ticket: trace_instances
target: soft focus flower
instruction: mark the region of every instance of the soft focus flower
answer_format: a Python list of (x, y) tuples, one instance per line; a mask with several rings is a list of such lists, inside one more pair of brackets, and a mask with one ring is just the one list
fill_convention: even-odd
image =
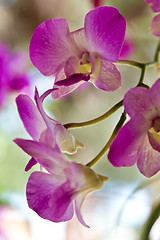
[(160, 37), (160, 14), (157, 15), (153, 18), (151, 26), (150, 31), (154, 36), (159, 37)]
[(103, 187), (103, 182), (108, 180), (108, 178), (97, 174), (92, 170), (88, 167), (83, 165), (68, 161), (64, 155), (61, 152), (57, 145), (53, 148), (50, 146), (39, 142), (28, 140), (16, 139), (15, 142), (28, 154), (33, 158), (37, 159), (38, 163), (48, 172), (40, 172), (42, 171), (33, 172), (30, 176), (27, 185), (26, 194), (29, 207), (35, 211), (40, 216), (45, 219), (55, 222), (59, 222), (66, 221), (70, 220), (73, 216), (73, 201), (75, 206), (75, 211), (78, 219), (84, 226), (88, 227), (88, 226), (83, 219), (80, 211), (82, 203), (84, 199), (89, 192), (94, 191), (99, 189)]
[(10, 50), (8, 46), (5, 44), (0, 43), (0, 48), (0, 107), (4, 105), (7, 98), (10, 93), (14, 92), (18, 92), (24, 88), (24, 87), (29, 86), (29, 78), (27, 75), (27, 67), (28, 63), (27, 63), (25, 54), (23, 52), (19, 51), (15, 52)]
[(120, 59), (126, 59), (127, 58), (133, 53), (135, 46), (131, 39), (128, 37), (126, 37), (123, 44), (120, 54)]
[(94, 7), (95, 8), (99, 7), (103, 5), (103, 0), (91, 0), (92, 3)]
[(160, 12), (160, 0), (144, 0), (147, 2), (145, 3), (151, 4), (151, 7), (154, 12)]
[(30, 57), (33, 64), (41, 73), (47, 76), (54, 75), (55, 77), (55, 84), (54, 88), (59, 88), (52, 93), (53, 98), (57, 98), (67, 94), (72, 91), (80, 85), (80, 81), (90, 81), (98, 88), (107, 91), (111, 91), (115, 90), (121, 86), (121, 78), (120, 73), (113, 63), (118, 60), (120, 51), (123, 43), (125, 33), (126, 25), (125, 19), (123, 17), (116, 8), (110, 7), (100, 7), (89, 12), (85, 17), (84, 28), (78, 30), (70, 33), (67, 21), (61, 18), (57, 19), (53, 19), (42, 23), (35, 30), (30, 45)]
[(108, 157), (110, 162), (116, 167), (120, 167), (124, 166), (128, 167), (134, 165), (137, 161), (137, 165), (141, 173), (147, 177), (150, 177), (157, 173), (160, 169), (160, 93), (160, 79), (158, 79), (151, 89), (137, 88), (130, 89), (126, 94), (124, 98), (124, 103), (125, 111), (130, 115), (131, 119), (128, 123), (123, 126), (119, 133), (117, 137), (111, 145)]
[[(33, 139), (34, 140), (42, 142), (51, 146), (55, 146), (55, 141), (57, 142), (62, 152), (68, 153), (71, 154), (75, 153), (79, 147), (83, 147), (83, 145), (76, 139), (74, 137), (61, 123), (51, 118), (44, 112), (42, 104), (44, 99), (54, 90), (50, 90), (46, 91), (40, 98), (37, 90), (36, 88), (35, 94), (35, 98), (36, 106), (29, 96), (22, 94), (19, 95), (16, 99), (17, 106), (19, 114), (24, 125), (27, 131)], [(37, 163), (37, 161), (36, 160), (32, 158), (29, 162), (26, 167), (26, 170), (29, 170), (33, 165)]]

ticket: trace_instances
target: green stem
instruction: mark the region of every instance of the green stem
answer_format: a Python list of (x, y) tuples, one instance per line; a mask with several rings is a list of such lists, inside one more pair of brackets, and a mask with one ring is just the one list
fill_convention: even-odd
[(142, 69), (141, 68), (141, 73), (139, 81), (137, 85), (137, 87), (140, 86), (142, 86), (143, 82), (146, 69), (146, 67), (144, 65)]
[(110, 116), (120, 108), (123, 104), (123, 100), (122, 100), (115, 105), (108, 111), (104, 114), (99, 117), (96, 118), (88, 121), (77, 123), (69, 123), (64, 125), (64, 126), (66, 129), (71, 128), (76, 128), (83, 127), (95, 124), (96, 123), (98, 123), (104, 120)]
[(132, 66), (138, 67), (139, 68), (143, 68), (145, 64), (134, 61), (124, 60), (120, 60), (115, 63), (122, 64), (126, 64)]
[(142, 236), (141, 234), (140, 240), (148, 240), (150, 239), (149, 236), (151, 230), (154, 224), (158, 218), (160, 214), (160, 203), (158, 203), (152, 211), (143, 229)]
[(155, 61), (159, 61), (160, 55), (160, 39), (158, 43), (158, 44), (155, 55), (154, 59)]
[(117, 135), (120, 129), (123, 125), (126, 119), (126, 112), (124, 111), (121, 116), (121, 117), (114, 130), (110, 138), (106, 144), (96, 157), (87, 164), (86, 166), (91, 167), (97, 163), (106, 152), (109, 148), (111, 144)]

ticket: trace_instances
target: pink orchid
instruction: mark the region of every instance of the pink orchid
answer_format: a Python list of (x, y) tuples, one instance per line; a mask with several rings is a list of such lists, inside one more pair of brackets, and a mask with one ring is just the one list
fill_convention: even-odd
[(144, 0), (147, 2), (145, 3), (151, 4), (151, 7), (154, 12), (160, 12), (160, 0)]
[(125, 110), (131, 118), (128, 123), (123, 126), (120, 131), (118, 135), (112, 144), (109, 151), (108, 158), (111, 163), (116, 167), (120, 167), (124, 166), (128, 167), (134, 165), (137, 161), (137, 166), (141, 173), (147, 177), (150, 177), (157, 173), (160, 169), (160, 134), (159, 136), (160, 128), (160, 79), (158, 79), (153, 86), (149, 90), (142, 88), (134, 88), (129, 90), (126, 94), (124, 98), (124, 104)]
[(9, 95), (14, 92), (18, 92), (24, 88), (24, 87), (29, 86), (29, 78), (27, 75), (27, 63), (25, 54), (21, 51), (17, 51), (15, 52), (10, 50), (8, 46), (8, 45), (0, 43), (0, 107), (4, 105), (6, 100), (8, 96)]
[(53, 98), (58, 98), (69, 93), (79, 86), (81, 82), (88, 81), (92, 82), (96, 87), (105, 91), (112, 91), (118, 89), (121, 85), (121, 79), (120, 72), (113, 63), (118, 60), (121, 48), (123, 43), (126, 27), (126, 23), (124, 18), (115, 7), (99, 7), (89, 12), (85, 17), (84, 28), (78, 30), (70, 33), (68, 24), (66, 20), (61, 18), (57, 19), (52, 19), (42, 23), (35, 30), (30, 45), (30, 57), (33, 64), (40, 72), (46, 76), (55, 75), (55, 84), (54, 88), (59, 88), (52, 93)]
[(153, 35), (157, 37), (160, 37), (160, 14), (157, 15), (153, 18), (151, 26), (150, 31), (152, 34)]
[(78, 219), (85, 227), (89, 227), (88, 226), (83, 219), (80, 211), (83, 201), (87, 194), (98, 189), (102, 188), (104, 181), (108, 181), (108, 178), (97, 174), (92, 170), (88, 167), (83, 165), (68, 161), (64, 155), (61, 152), (57, 145), (53, 148), (50, 146), (39, 142), (28, 140), (16, 139), (15, 142), (19, 146), (28, 154), (33, 158), (37, 159), (39, 163), (47, 172), (38, 171), (31, 174), (28, 181), (27, 186), (26, 192), (28, 204), (30, 208), (34, 210), (39, 216), (45, 219), (55, 222), (59, 222), (66, 221), (70, 220), (73, 216), (73, 202), (75, 206), (75, 211)]
[[(83, 144), (82, 144), (76, 139), (74, 137), (61, 123), (51, 118), (44, 112), (42, 104), (45, 98), (53, 91), (52, 89), (47, 91), (46, 91), (40, 98), (37, 90), (36, 88), (35, 94), (35, 98), (36, 106), (29, 96), (22, 94), (19, 95), (16, 99), (17, 106), (19, 114), (24, 125), (27, 131), (33, 139), (34, 140), (42, 142), (51, 146), (54, 146), (56, 141), (57, 142), (62, 152), (68, 153), (71, 154), (75, 153), (79, 147), (83, 147)], [(26, 171), (28, 171), (33, 165), (37, 163), (37, 161), (36, 160), (32, 158), (29, 162), (26, 167)]]

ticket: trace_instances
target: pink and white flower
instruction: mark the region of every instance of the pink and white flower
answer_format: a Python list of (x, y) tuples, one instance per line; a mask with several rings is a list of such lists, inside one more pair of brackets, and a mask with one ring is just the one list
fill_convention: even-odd
[(112, 144), (109, 151), (108, 158), (111, 163), (116, 167), (121, 167), (123, 166), (128, 167), (133, 165), (136, 163), (141, 173), (147, 177), (150, 177), (157, 173), (160, 169), (160, 93), (160, 78), (155, 83), (149, 90), (139, 87), (131, 89), (127, 92), (124, 98), (124, 104), (125, 110), (131, 118), (121, 129), (118, 135)]
[(29, 140), (16, 139), (15, 143), (19, 146), (28, 154), (38, 162), (46, 171), (44, 172), (40, 171), (34, 172), (30, 175), (27, 185), (26, 194), (29, 207), (35, 211), (39, 216), (45, 219), (55, 222), (59, 222), (66, 221), (70, 220), (73, 216), (74, 210), (73, 208), (75, 204), (75, 211), (78, 219), (85, 227), (89, 227), (88, 226), (83, 219), (80, 211), (83, 201), (88, 193), (102, 188), (104, 181), (108, 181), (108, 178), (97, 174), (90, 168), (81, 164), (76, 163), (68, 161), (65, 156), (61, 152), (57, 145), (53, 148), (50, 146), (40, 142)]
[(78, 30), (70, 33), (68, 24), (66, 20), (61, 18), (49, 20), (40, 24), (35, 30), (30, 45), (30, 57), (33, 64), (40, 72), (46, 76), (55, 75), (55, 84), (54, 88), (59, 88), (52, 93), (53, 98), (59, 98), (69, 93), (79, 86), (82, 81), (91, 81), (96, 87), (105, 91), (112, 91), (118, 89), (121, 85), (121, 79), (120, 72), (113, 63), (119, 59), (119, 56), (124, 39), (126, 24), (124, 17), (119, 12), (116, 8), (106, 6), (97, 8), (89, 12), (85, 17), (84, 28)]

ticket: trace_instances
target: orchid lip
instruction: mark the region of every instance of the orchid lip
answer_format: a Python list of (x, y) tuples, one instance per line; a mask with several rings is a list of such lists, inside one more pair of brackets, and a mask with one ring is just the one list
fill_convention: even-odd
[(73, 74), (67, 78), (63, 80), (56, 82), (55, 85), (60, 86), (69, 86), (77, 83), (83, 80), (84, 81), (89, 81), (90, 77), (90, 74), (88, 75), (80, 73), (77, 73)]

